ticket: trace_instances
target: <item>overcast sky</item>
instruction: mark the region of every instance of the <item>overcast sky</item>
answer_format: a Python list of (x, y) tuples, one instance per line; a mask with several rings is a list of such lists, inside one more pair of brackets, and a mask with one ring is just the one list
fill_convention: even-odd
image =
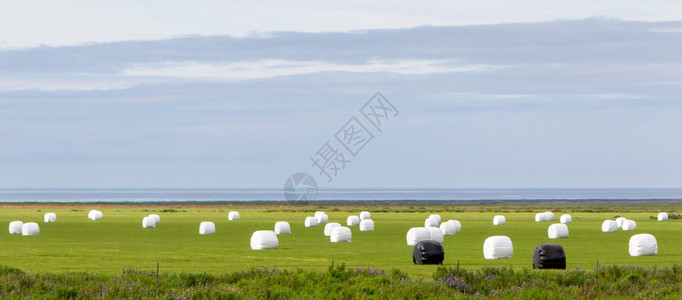
[[(473, 4), (458, 4), (453, 1), (367, 2), (295, 1), (272, 4), (260, 1), (236, 4), (211, 1), (198, 5), (183, 1), (119, 1), (115, 3), (91, 1), (3, 1), (0, 17), (0, 187), (280, 187), (291, 173), (304, 172), (314, 175), (321, 187), (682, 187), (682, 59), (682, 7), (671, 0), (640, 8), (634, 1), (573, 1), (569, 4), (553, 1), (538, 7), (533, 1), (478, 1)], [(354, 156), (336, 138), (353, 119), (362, 124), (371, 136)], [(331, 180), (312, 163), (327, 143), (347, 161)], [(386, 114), (379, 129), (360, 110), (379, 91), (395, 109)]]

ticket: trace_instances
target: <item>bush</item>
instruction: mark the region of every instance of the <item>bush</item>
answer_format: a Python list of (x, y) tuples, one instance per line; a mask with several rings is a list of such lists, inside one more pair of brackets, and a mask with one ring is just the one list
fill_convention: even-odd
[(322, 298), (327, 299), (388, 299), (459, 298), (542, 298), (561, 299), (584, 298), (681, 298), (682, 267), (675, 265), (668, 267), (599, 266), (592, 271), (578, 269), (565, 271), (561, 270), (517, 270), (507, 267), (493, 267), (471, 270), (441, 266), (437, 269), (432, 280), (412, 279), (397, 268), (388, 272), (370, 267), (350, 268), (343, 264), (333, 264), (324, 272), (298, 269), (294, 270), (259, 268), (217, 276), (206, 274), (161, 274), (157, 277), (156, 273), (127, 269), (119, 276), (97, 276), (89, 273), (35, 274), (25, 273), (15, 268), (0, 266), (0, 296), (6, 298), (109, 299), (254, 299)]

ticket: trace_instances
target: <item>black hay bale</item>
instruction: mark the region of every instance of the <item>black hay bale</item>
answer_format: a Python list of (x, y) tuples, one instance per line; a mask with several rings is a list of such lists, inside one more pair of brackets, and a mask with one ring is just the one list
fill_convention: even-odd
[(533, 255), (533, 269), (566, 269), (566, 256), (563, 247), (559, 245), (555, 244), (541, 244), (535, 248)]
[(444, 251), (442, 245), (438, 242), (429, 240), (421, 241), (416, 243), (413, 249), (413, 262), (416, 264), (437, 264), (442, 265), (444, 258)]

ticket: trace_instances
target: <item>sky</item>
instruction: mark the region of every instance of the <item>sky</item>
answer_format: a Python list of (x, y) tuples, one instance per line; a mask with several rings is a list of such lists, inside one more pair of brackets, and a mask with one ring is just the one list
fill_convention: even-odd
[(357, 1), (304, 1), (239, 3), (170, 1), (3, 1), (0, 17), (0, 188), (119, 187), (281, 187), (290, 175), (301, 172), (311, 174), (320, 187), (567, 188), (596, 187), (682, 187), (682, 117), (682, 17), (682, 7), (669, 0), (643, 7), (635, 1), (544, 1), (478, 1), (470, 4), (457, 1)]

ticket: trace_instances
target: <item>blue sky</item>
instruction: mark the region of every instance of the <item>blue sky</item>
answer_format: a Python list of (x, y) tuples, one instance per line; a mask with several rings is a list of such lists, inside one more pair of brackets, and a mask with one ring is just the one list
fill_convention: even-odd
[[(664, 1), (648, 8), (581, 1), (537, 7), (533, 2), (484, 1), (466, 5), (434, 1), (392, 5), (388, 2), (338, 4), (334, 2), (271, 4), (259, 3), (233, 5), (216, 2), (194, 7), (177, 2), (116, 3), (31, 1), (11, 3), (0, 14), (0, 187), (279, 187), (290, 174), (303, 171), (316, 176), (321, 187), (682, 187), (681, 93), (682, 89), (682, 23), (679, 5)], [(311, 164), (310, 158), (354, 116), (361, 117), (360, 109), (378, 90), (401, 112), (386, 122), (371, 142), (339, 172), (330, 183)]]

